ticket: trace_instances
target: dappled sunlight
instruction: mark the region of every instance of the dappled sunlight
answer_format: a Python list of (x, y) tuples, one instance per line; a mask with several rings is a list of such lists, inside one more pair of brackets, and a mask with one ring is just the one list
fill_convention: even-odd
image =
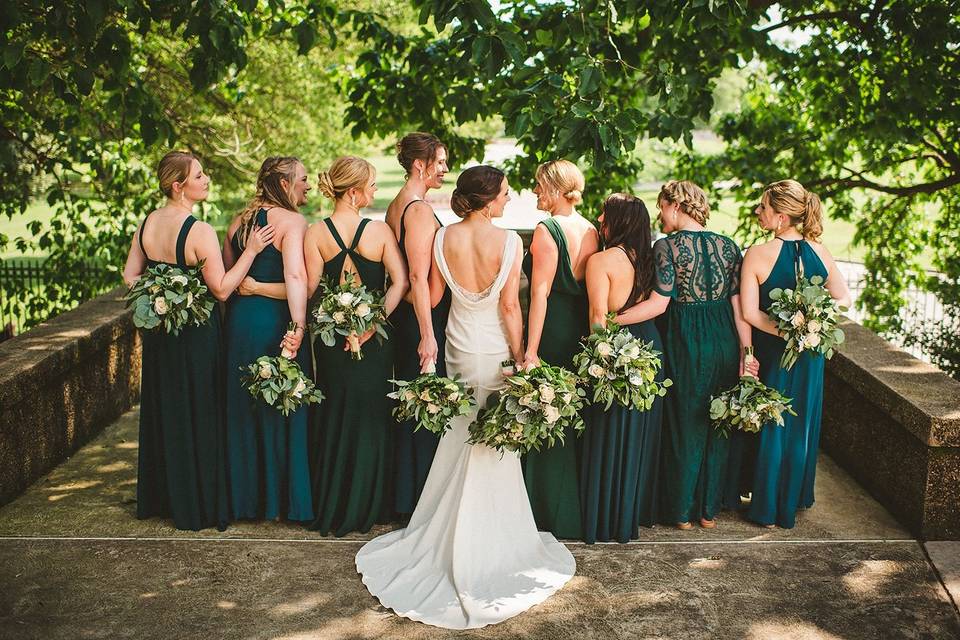
[(216, 603), (217, 608), (224, 610), (231, 610), (237, 608), (237, 603), (232, 601), (221, 600)]
[(140, 598), (143, 599), (149, 599), (157, 597), (159, 594), (156, 592), (146, 592), (148, 593), (144, 593), (140, 594)]
[(713, 556), (712, 557), (698, 558), (693, 559), (690, 561), (688, 566), (692, 569), (708, 569), (713, 570), (726, 568), (727, 561), (719, 557)]
[(102, 481), (98, 480), (82, 480), (48, 487), (44, 487), (44, 490), (57, 492), (66, 491), (73, 491), (87, 489), (102, 484)]
[(48, 496), (47, 500), (51, 502), (55, 502), (72, 495), (71, 493), (68, 493), (64, 494), (57, 494)]
[[(319, 638), (326, 640), (353, 640), (359, 638), (369, 639), (380, 638), (389, 627), (405, 620), (397, 617), (390, 611), (386, 610), (378, 611), (366, 610), (351, 616), (343, 616), (334, 618), (310, 630), (296, 632), (282, 635), (272, 636), (273, 640), (315, 640)], [(410, 622), (408, 624), (420, 624)]]
[(852, 570), (842, 577), (844, 587), (852, 594), (860, 597), (877, 595), (883, 586), (901, 572), (902, 568), (899, 562), (887, 560), (865, 560), (860, 562), (856, 569)]
[(301, 598), (294, 602), (280, 604), (270, 609), (269, 614), (275, 616), (288, 616), (303, 613), (321, 607), (329, 602), (333, 597), (327, 593), (314, 593)]
[(180, 579), (174, 581), (170, 583), (170, 586), (179, 587), (177, 586), (182, 586), (186, 585), (190, 583), (190, 579)]
[(118, 461), (113, 463), (98, 466), (94, 469), (99, 473), (107, 473), (130, 470), (133, 470), (133, 465), (124, 461)]
[(139, 449), (139, 443), (135, 441), (130, 442), (121, 442), (114, 445), (114, 448), (126, 450), (135, 450)]
[(769, 640), (773, 638), (780, 640), (845, 640), (840, 636), (830, 633), (813, 624), (799, 621), (781, 621), (762, 621), (751, 625), (748, 629), (745, 636), (746, 640)]

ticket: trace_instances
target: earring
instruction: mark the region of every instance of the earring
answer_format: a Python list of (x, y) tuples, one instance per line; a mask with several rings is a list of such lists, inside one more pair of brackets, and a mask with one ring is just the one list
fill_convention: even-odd
[(419, 176), (420, 180), (423, 180), (424, 176), (423, 171), (422, 169), (419, 169)]
[(779, 216), (778, 219), (778, 224), (775, 233), (779, 233), (781, 229), (782, 225), (782, 216)]
[(355, 209), (356, 209), (355, 195), (351, 194), (351, 207)]

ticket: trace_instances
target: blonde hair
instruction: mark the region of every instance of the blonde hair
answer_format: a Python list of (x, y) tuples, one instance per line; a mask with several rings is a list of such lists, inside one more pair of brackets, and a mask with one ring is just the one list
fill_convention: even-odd
[(585, 184), (585, 180), (583, 174), (575, 164), (565, 159), (560, 159), (541, 164), (536, 171), (536, 179), (545, 183), (557, 191), (572, 204), (576, 205), (581, 203)]
[(788, 179), (772, 183), (766, 187), (763, 196), (769, 205), (776, 213), (789, 216), (791, 226), (797, 227), (804, 237), (810, 240), (816, 240), (823, 234), (823, 215), (822, 204), (819, 198), (815, 193), (808, 191), (796, 180)]
[[(244, 246), (246, 237), (254, 224), (254, 215), (265, 205), (279, 206), (292, 211), (298, 211), (296, 200), (292, 195), (296, 176), (297, 167), (303, 163), (296, 157), (290, 156), (272, 156), (264, 160), (258, 173), (255, 195), (240, 214), (241, 224), (235, 233), (241, 250)], [(284, 190), (281, 180), (287, 180), (288, 186)]]
[(180, 151), (171, 151), (164, 155), (158, 164), (157, 171), (157, 175), (161, 192), (168, 198), (172, 198), (172, 186), (174, 182), (182, 182), (186, 180), (189, 175), (193, 160), (200, 160), (192, 153)]
[(326, 197), (335, 201), (340, 199), (350, 188), (364, 188), (375, 173), (375, 169), (373, 165), (364, 159), (353, 156), (343, 156), (337, 158), (328, 170), (320, 173), (318, 177), (320, 191)]
[(705, 226), (710, 214), (710, 208), (705, 191), (692, 181), (678, 181), (674, 180), (666, 183), (662, 186), (657, 201), (663, 200), (669, 203), (678, 205), (681, 211), (689, 216), (700, 224)]

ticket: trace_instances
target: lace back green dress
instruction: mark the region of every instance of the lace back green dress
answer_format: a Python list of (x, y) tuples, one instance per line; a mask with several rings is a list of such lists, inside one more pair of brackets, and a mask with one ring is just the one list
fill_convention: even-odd
[[(153, 517), (172, 518), (177, 529), (196, 530), (215, 526), (223, 531), (229, 519), (224, 444), (221, 320), (219, 306), (215, 306), (210, 318), (205, 325), (185, 327), (176, 337), (160, 329), (142, 332), (142, 373), (139, 436), (137, 499), (137, 517), (141, 519)], [(185, 249), (188, 234), (196, 220), (189, 215), (183, 222), (177, 238), (175, 267), (186, 268)], [(141, 225), (138, 241), (150, 268), (162, 263), (150, 259), (143, 246), (142, 235), (150, 216)]]
[[(387, 491), (391, 480), (392, 437), (396, 426), (390, 413), (391, 403), (387, 396), (391, 389), (390, 379), (394, 358), (393, 340), (380, 341), (375, 336), (362, 345), (362, 359), (354, 360), (350, 352), (344, 350), (344, 337), (338, 337), (336, 344), (329, 348), (317, 337), (313, 344), (317, 368), (317, 384), (325, 396), (315, 413), (316, 435), (319, 446), (314, 447), (312, 475), (316, 517), (309, 527), (325, 535), (332, 533), (338, 537), (354, 531), (366, 533), (377, 522), (388, 518), (392, 510)], [(348, 255), (361, 282), (370, 290), (383, 295), (386, 275), (383, 263), (369, 260), (356, 250), (369, 219), (361, 220), (350, 247), (346, 246), (330, 218), (324, 221), (341, 250), (334, 258), (325, 262), (323, 277), (340, 282)]]
[(666, 396), (661, 448), (661, 520), (670, 525), (698, 519), (713, 520), (720, 508), (723, 497), (729, 440), (717, 435), (709, 420), (710, 397), (733, 386), (738, 380), (739, 342), (734, 323), (731, 297), (738, 294), (742, 257), (739, 247), (728, 237), (707, 231), (680, 231), (656, 241), (654, 248), (657, 275), (655, 291), (671, 298), (666, 311), (658, 320), (664, 347), (665, 374), (675, 383)]
[[(578, 440), (571, 428), (565, 434), (565, 443), (537, 452), (529, 452), (523, 460), (524, 478), (533, 512), (539, 529), (549, 531), (559, 538), (580, 539), (583, 534), (580, 499)], [(547, 302), (547, 307), (538, 355), (544, 363), (571, 368), (573, 356), (580, 350), (579, 341), (589, 332), (588, 319), (588, 304), (584, 283), (575, 279), (565, 235), (555, 219), (549, 217), (540, 223), (548, 230), (558, 249), (558, 264)], [(529, 280), (532, 274), (532, 255), (528, 253), (524, 258), (522, 268)]]

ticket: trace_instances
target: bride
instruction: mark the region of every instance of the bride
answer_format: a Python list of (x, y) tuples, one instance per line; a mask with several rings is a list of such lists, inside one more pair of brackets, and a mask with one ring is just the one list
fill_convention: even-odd
[[(547, 599), (573, 576), (576, 564), (570, 552), (549, 533), (538, 532), (531, 511), (517, 454), (465, 443), (475, 412), (453, 420), (451, 427), (441, 439), (422, 494), (407, 527), (379, 537), (367, 543), (356, 556), (356, 567), (371, 594), (399, 615), (428, 624), (451, 629), (479, 628), (506, 620)], [(501, 216), (509, 198), (507, 182), (502, 171), (486, 165), (466, 169), (459, 178), (450, 204), (462, 221), (438, 231), (434, 243), (435, 272), (440, 274), (430, 288), (438, 299), (445, 283), (454, 295), (446, 330), (446, 363), (449, 376), (458, 373), (474, 389), (479, 407), (504, 383), (500, 363), (506, 359), (523, 360), (522, 323), (518, 298), (521, 246), (518, 234), (493, 226), (492, 218)]]

